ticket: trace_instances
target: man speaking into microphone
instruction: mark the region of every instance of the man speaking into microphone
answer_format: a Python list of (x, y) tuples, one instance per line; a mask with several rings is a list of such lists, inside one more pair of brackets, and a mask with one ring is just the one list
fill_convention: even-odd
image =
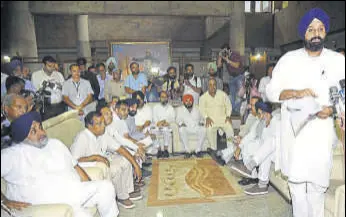
[[(281, 110), (281, 161), (284, 160), (281, 170), (284, 174), (288, 176), (288, 180), (292, 201), (294, 217), (324, 217), (324, 205), (325, 193), (329, 185), (329, 179), (332, 166), (332, 147), (337, 143), (333, 119), (333, 107), (330, 100), (329, 91), (330, 87), (338, 86), (339, 81), (345, 78), (345, 57), (342, 55), (324, 47), (324, 42), (330, 26), (329, 17), (322, 9), (314, 8), (307, 12), (301, 19), (298, 26), (299, 35), (304, 43), (304, 47), (300, 49), (288, 52), (279, 60), (273, 71), (271, 80), (267, 87), (266, 92), (269, 101), (282, 103)], [(313, 97), (316, 103), (320, 105), (322, 109), (317, 113), (317, 117), (308, 122), (298, 135), (294, 135), (293, 131), (290, 125), (291, 112), (287, 107), (288, 104), (298, 99), (303, 99)]]

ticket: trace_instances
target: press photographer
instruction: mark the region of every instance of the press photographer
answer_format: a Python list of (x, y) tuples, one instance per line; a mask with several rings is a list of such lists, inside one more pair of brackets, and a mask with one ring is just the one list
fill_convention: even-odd
[[(48, 100), (44, 101), (44, 106), (41, 111), (42, 119), (45, 120), (58, 115), (66, 111), (66, 107), (63, 101), (62, 94), (62, 86), (64, 82), (64, 78), (62, 74), (55, 69), (56, 61), (53, 57), (50, 56), (46, 56), (42, 59), (43, 67), (41, 70), (37, 71), (32, 74), (32, 83), (38, 91), (39, 89), (44, 90), (50, 93), (44, 95), (50, 95)], [(42, 88), (44, 83), (45, 81), (46, 87)], [(43, 94), (38, 94), (41, 95)]]
[(228, 44), (224, 44), (221, 48), (221, 50), (218, 55), (217, 62), (218, 71), (220, 75), (220, 79), (221, 77), (224, 82), (224, 85), (229, 85), (229, 89), (231, 97), (232, 109), (233, 112), (238, 112), (239, 114), (240, 107), (240, 103), (236, 103), (236, 100), (237, 94), (241, 86), (242, 82), (244, 78), (242, 74), (242, 65), (241, 58), (239, 54), (231, 50)]

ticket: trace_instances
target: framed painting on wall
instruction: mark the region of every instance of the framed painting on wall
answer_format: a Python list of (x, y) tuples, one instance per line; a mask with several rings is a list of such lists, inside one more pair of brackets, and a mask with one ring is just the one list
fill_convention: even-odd
[(124, 81), (126, 77), (131, 74), (130, 65), (133, 62), (138, 62), (139, 64), (140, 71), (146, 74), (149, 81), (153, 77), (161, 76), (165, 74), (167, 69), (171, 64), (171, 50), (169, 41), (163, 41), (161, 42), (110, 42), (110, 56), (115, 57), (118, 65), (118, 69), (122, 70), (122, 78)]

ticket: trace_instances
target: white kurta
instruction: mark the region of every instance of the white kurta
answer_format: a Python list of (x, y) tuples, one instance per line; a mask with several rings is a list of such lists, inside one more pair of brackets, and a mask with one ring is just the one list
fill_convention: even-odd
[(84, 216), (76, 214), (82, 212), (83, 208), (96, 205), (102, 217), (106, 217), (117, 216), (119, 212), (115, 202), (115, 198), (114, 189), (109, 181), (99, 181), (81, 182), (80, 177), (74, 168), (77, 162), (63, 143), (55, 139), (49, 139), (47, 145), (41, 149), (22, 143), (1, 150), (1, 177), (7, 181), (7, 188), (6, 197), (11, 200), (36, 204), (47, 204), (66, 203), (72, 206), (75, 212), (73, 216)]
[(148, 122), (148, 120), (152, 122), (153, 120), (152, 108), (150, 106), (145, 104), (142, 109), (137, 109), (137, 114), (135, 116), (135, 120), (136, 126), (140, 126), (144, 125), (147, 120)]
[(238, 135), (243, 138), (244, 137), (248, 134), (250, 130), (252, 125), (256, 122), (257, 119), (258, 121), (258, 118), (250, 113), (247, 118), (245, 124), (241, 129)]
[(202, 147), (205, 141), (206, 133), (206, 128), (203, 126), (198, 125), (205, 122), (203, 121), (205, 121), (200, 112), (198, 108), (194, 105), (190, 113), (188, 110), (185, 106), (179, 106), (181, 107), (177, 108), (177, 113), (176, 122), (179, 126), (183, 123), (187, 126), (185, 127), (180, 127), (179, 130), (181, 142), (183, 143), (183, 147), (187, 152), (192, 147), (188, 147), (188, 135), (190, 134), (194, 134), (198, 136), (198, 143), (196, 148), (196, 152), (202, 151)]
[[(287, 109), (286, 101), (283, 101), (281, 108), (282, 127), (281, 134), (281, 157), (286, 165), (281, 165), (282, 172), (288, 176), (290, 181), (295, 182), (310, 182), (327, 187), (329, 184), (329, 180), (332, 163), (332, 147), (336, 142), (336, 137), (332, 118), (322, 119), (317, 118), (309, 122), (296, 138), (294, 136), (289, 123), (290, 114)], [(316, 57), (310, 57), (304, 48), (286, 53), (279, 61), (273, 71), (272, 81), (267, 86), (266, 93), (270, 102), (280, 102), (279, 97), (282, 91), (290, 89), (299, 90), (309, 88), (313, 90), (317, 95), (316, 99), (319, 104), (328, 106), (330, 105), (329, 98), (329, 88), (337, 85), (340, 80), (345, 78), (345, 57), (342, 55), (328, 49), (324, 48), (320, 56)]]
[(258, 90), (261, 95), (262, 98), (264, 102), (268, 101), (266, 94), (266, 87), (269, 83), (271, 79), (270, 76), (267, 76), (263, 77), (260, 81), (259, 85)]
[[(195, 106), (196, 105), (200, 104), (199, 103), (200, 94), (196, 92), (190, 87), (184, 84), (184, 90), (183, 95), (190, 94), (193, 96)], [(200, 78), (193, 75), (193, 76), (189, 81), (193, 87), (200, 88), (202, 88), (202, 83)]]
[(132, 166), (127, 159), (122, 156), (115, 153), (120, 147), (120, 144), (110, 136), (107, 134), (97, 137), (88, 129), (83, 129), (76, 137), (74, 142), (71, 147), (71, 152), (73, 156), (77, 159), (94, 155), (100, 155), (107, 158), (110, 163), (110, 177), (113, 183), (117, 197), (122, 200), (129, 198), (129, 193), (133, 192), (134, 189), (133, 184), (133, 175)]
[(165, 120), (169, 123), (171, 123), (175, 122), (175, 112), (174, 108), (170, 105), (168, 104), (165, 106), (164, 106), (161, 104), (157, 104), (153, 109), (153, 121), (155, 124), (160, 121)]

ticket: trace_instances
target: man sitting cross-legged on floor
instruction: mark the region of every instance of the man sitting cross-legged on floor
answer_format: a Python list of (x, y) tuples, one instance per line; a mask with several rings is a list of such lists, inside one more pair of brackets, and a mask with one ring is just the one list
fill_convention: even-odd
[(204, 120), (197, 106), (194, 105), (193, 100), (193, 96), (189, 94), (185, 94), (182, 99), (184, 105), (179, 107), (177, 110), (176, 124), (177, 122), (179, 126), (179, 133), (181, 142), (183, 145), (183, 149), (185, 152), (185, 158), (191, 158), (192, 153), (188, 144), (188, 137), (191, 133), (197, 135), (198, 139), (197, 148), (195, 153), (197, 157), (202, 157), (201, 152), (205, 141), (206, 135), (206, 129), (204, 126)]
[(142, 198), (139, 188), (135, 191), (133, 183), (133, 174), (132, 165), (135, 165), (135, 173), (139, 180), (141, 179), (141, 172), (132, 155), (111, 137), (105, 133), (105, 125), (103, 116), (98, 112), (92, 111), (85, 118), (85, 126), (86, 128), (77, 135), (74, 142), (71, 147), (71, 154), (80, 162), (93, 162), (97, 161), (104, 162), (110, 167), (110, 177), (113, 183), (118, 200), (118, 203), (125, 208), (131, 208), (135, 207), (131, 200), (138, 200)]
[[(238, 172), (243, 176), (249, 178), (257, 178), (258, 176), (259, 181), (257, 185), (245, 190), (245, 194), (254, 195), (264, 194), (268, 193), (269, 176), (271, 164), (272, 161), (276, 162), (275, 155), (276, 146), (280, 137), (280, 127), (281, 115), (280, 108), (272, 112), (272, 109), (269, 103), (257, 102), (256, 105), (259, 115), (260, 119), (265, 122), (265, 127), (262, 132), (261, 136), (258, 139), (258, 146), (257, 150), (250, 148), (246, 147), (242, 150), (243, 162), (236, 162), (232, 164), (231, 169)], [(256, 167), (259, 166), (258, 173)]]
[(12, 122), (12, 137), (15, 144), (8, 148), (1, 150), (1, 176), (7, 183), (7, 188), (6, 195), (1, 194), (1, 202), (10, 208), (20, 209), (31, 205), (50, 204), (69, 204), (74, 210), (73, 216), (78, 217), (92, 217), (85, 208), (90, 207), (97, 206), (99, 213), (101, 217), (114, 217), (118, 216), (119, 212), (115, 199), (115, 192), (111, 182), (107, 180), (97, 181), (91, 181), (89, 177), (72, 156), (68, 149), (63, 143), (56, 139), (49, 139), (42, 127), (40, 114), (36, 112), (29, 112), (21, 116)]

